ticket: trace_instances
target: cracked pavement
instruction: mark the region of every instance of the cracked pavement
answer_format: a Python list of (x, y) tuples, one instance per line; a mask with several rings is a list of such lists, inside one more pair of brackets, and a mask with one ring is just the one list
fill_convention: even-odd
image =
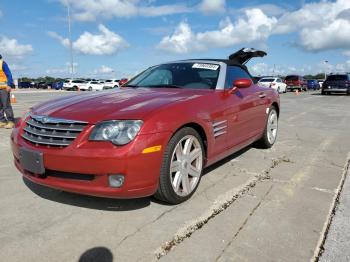
[[(96, 260), (108, 255), (102, 252), (110, 251), (115, 261), (280, 261), (308, 261), (314, 259), (328, 221), (350, 148), (350, 105), (348, 96), (324, 96), (310, 92), (296, 96), (292, 93), (281, 94), (281, 111), (277, 143), (269, 151), (249, 147), (208, 168), (195, 195), (189, 201), (177, 206), (169, 206), (150, 198), (131, 200), (117, 200), (83, 196), (46, 188), (24, 180), (13, 165), (9, 142), (9, 130), (0, 129), (0, 244), (0, 257), (11, 257), (10, 261), (64, 261), (77, 261), (87, 254)], [(29, 107), (35, 103), (66, 94), (65, 92), (17, 92), (17, 103), (13, 106), (18, 117)]]

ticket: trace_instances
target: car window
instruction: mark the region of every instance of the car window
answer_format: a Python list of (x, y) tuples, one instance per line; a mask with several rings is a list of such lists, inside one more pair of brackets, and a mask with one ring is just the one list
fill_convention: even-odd
[(225, 88), (231, 88), (233, 84), (234, 81), (238, 79), (245, 78), (251, 79), (250, 75), (245, 71), (241, 68), (237, 66), (228, 66), (226, 78), (226, 81)]
[(272, 82), (275, 80), (271, 78), (265, 78), (258, 81), (261, 82)]
[(288, 75), (290, 76), (286, 76), (285, 80), (288, 81), (295, 81), (299, 80), (299, 76), (295, 75)]
[(129, 86), (140, 87), (155, 87), (160, 88), (169, 86), (173, 87), (177, 87), (193, 89), (215, 89), (219, 73), (220, 66), (216, 64), (203, 63), (199, 62), (186, 62), (182, 63), (175, 63), (165, 64), (153, 67), (150, 68), (140, 74), (130, 81), (128, 83)]
[(282, 83), (282, 81), (279, 77), (276, 82), (281, 83)]
[(348, 76), (344, 74), (342, 75), (330, 75), (327, 77), (327, 81), (337, 81), (348, 80), (347, 77)]
[(104, 82), (108, 83), (112, 82), (112, 80), (107, 80)]

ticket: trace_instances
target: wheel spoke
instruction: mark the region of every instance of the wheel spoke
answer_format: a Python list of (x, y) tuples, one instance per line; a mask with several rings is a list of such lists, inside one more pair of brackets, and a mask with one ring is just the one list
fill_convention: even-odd
[(174, 177), (173, 181), (172, 185), (173, 183), (173, 187), (176, 193), (177, 191), (178, 193), (180, 184), (182, 181), (182, 176), (181, 172), (177, 172)]
[(193, 142), (193, 138), (192, 136), (188, 138), (185, 142), (184, 148), (183, 151), (184, 154), (187, 155), (189, 154), (192, 147)]
[(182, 143), (179, 143), (176, 148), (175, 154), (178, 161), (181, 161), (183, 158), (183, 154), (184, 156), (183, 152)]
[(183, 190), (186, 195), (190, 193), (191, 192), (190, 183), (189, 179), (188, 174), (183, 174), (182, 177), (182, 186)]
[(191, 152), (190, 151), (189, 162), (191, 163), (195, 160), (200, 157), (202, 153), (201, 149), (197, 148), (195, 149)]
[(201, 170), (198, 169), (192, 165), (190, 165), (190, 167), (188, 171), (189, 171), (189, 175), (191, 175), (193, 177), (199, 177), (201, 173)]

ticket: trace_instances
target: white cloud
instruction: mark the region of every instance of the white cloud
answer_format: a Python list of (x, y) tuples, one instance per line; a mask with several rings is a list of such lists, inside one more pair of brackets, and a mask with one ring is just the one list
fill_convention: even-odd
[(140, 15), (141, 16), (160, 16), (167, 15), (190, 12), (193, 10), (187, 6), (182, 4), (162, 5), (151, 5), (153, 4), (152, 0), (147, 3), (143, 1), (137, 0), (113, 0), (115, 1), (107, 0), (83, 0), (75, 1), (61, 0), (59, 1), (66, 6), (68, 1), (72, 7), (73, 13), (73, 18), (80, 21), (94, 21), (99, 17), (105, 19), (110, 19), (116, 17), (131, 17)]
[(158, 45), (158, 48), (169, 52), (178, 53), (187, 53), (191, 51), (203, 51), (214, 47), (226, 47), (238, 44), (255, 42), (256, 41), (265, 41), (269, 36), (274, 26), (277, 22), (277, 19), (273, 17), (268, 17), (259, 9), (250, 9), (245, 11), (245, 17), (240, 18), (233, 24), (229, 17), (220, 22), (218, 30), (195, 33), (193, 33), (189, 24), (185, 22), (181, 22), (172, 35), (164, 37)]
[[(123, 49), (128, 47), (129, 45), (123, 38), (114, 32), (109, 30), (108, 28), (101, 24), (98, 27), (100, 34), (93, 34), (89, 32), (85, 32), (75, 41), (72, 44), (74, 50), (80, 53), (90, 55), (110, 55), (115, 53)], [(61, 36), (54, 32), (47, 32), (50, 36), (60, 41), (65, 47), (69, 47), (69, 39), (61, 37)]]
[(221, 13), (225, 12), (225, 8), (226, 0), (202, 0), (202, 1), (199, 5), (199, 10), (206, 14)]
[(320, 51), (324, 50), (348, 48), (350, 45), (350, 0), (338, 0), (334, 2), (322, 1), (315, 3), (306, 4), (298, 10), (284, 14), (279, 20), (273, 33), (282, 34), (293, 32), (299, 32), (299, 38), (298, 45), (309, 51)]
[(3, 14), (1, 10), (0, 11), (0, 19), (3, 15)]
[[(270, 16), (281, 16), (281, 15), (286, 13), (287, 11), (286, 9), (280, 6), (272, 4), (258, 4), (260, 5), (251, 6), (243, 8), (239, 10), (238, 11), (243, 12), (246, 10), (254, 8), (256, 9), (260, 9), (265, 15)], [(233, 8), (232, 13), (237, 13), (237, 11), (238, 10), (234, 9)]]
[(188, 23), (184, 22), (181, 22), (175, 30), (176, 31), (172, 34), (174, 35), (164, 37), (161, 41), (157, 46), (157, 48), (171, 53), (187, 53), (191, 51), (199, 51), (206, 50), (205, 46), (204, 46), (198, 42), (197, 37), (192, 31)]
[(114, 73), (114, 69), (111, 68), (107, 66), (103, 65), (101, 67), (95, 70), (94, 71), (95, 74), (100, 74), (109, 75), (113, 73)]
[(32, 52), (33, 50), (32, 46), (28, 44), (19, 44), (17, 40), (15, 39), (11, 39), (5, 36), (0, 36), (0, 52), (5, 58), (6, 56), (13, 57), (21, 58), (24, 56)]

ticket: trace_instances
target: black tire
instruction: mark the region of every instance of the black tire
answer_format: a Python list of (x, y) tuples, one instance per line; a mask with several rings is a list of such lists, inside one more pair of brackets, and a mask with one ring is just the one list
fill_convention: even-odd
[(92, 91), (92, 87), (90, 86), (88, 89), (88, 91)]
[(321, 95), (327, 95), (327, 94), (323, 89), (321, 92)]
[[(197, 131), (189, 127), (185, 127), (176, 132), (170, 140), (164, 152), (160, 173), (159, 182), (158, 188), (154, 196), (156, 199), (166, 202), (170, 204), (178, 204), (183, 202), (190, 198), (195, 192), (200, 182), (203, 171), (203, 168), (198, 182), (196, 186), (191, 193), (186, 196), (180, 196), (176, 194), (171, 183), (170, 172), (170, 166), (174, 150), (181, 139), (188, 135), (194, 135), (198, 140), (202, 149), (202, 158), (204, 162), (204, 156), (205, 153), (202, 139), (201, 138)], [(202, 163), (202, 168), (203, 166), (204, 163)]]
[[(267, 149), (272, 147), (275, 142), (277, 138), (277, 134), (275, 139), (272, 144), (271, 142), (270, 144), (268, 137), (268, 121), (272, 112), (275, 112), (277, 115), (277, 127), (278, 127), (278, 116), (277, 111), (274, 105), (269, 108), (269, 113), (267, 117), (265, 128), (263, 134), (261, 138), (255, 142), (255, 146), (258, 148)], [(278, 128), (277, 128), (277, 132), (278, 132)]]
[(77, 86), (73, 86), (73, 90), (72, 88), (73, 91), (78, 91), (78, 87)]
[(277, 90), (278, 93), (280, 93), (280, 87), (278, 87)]

